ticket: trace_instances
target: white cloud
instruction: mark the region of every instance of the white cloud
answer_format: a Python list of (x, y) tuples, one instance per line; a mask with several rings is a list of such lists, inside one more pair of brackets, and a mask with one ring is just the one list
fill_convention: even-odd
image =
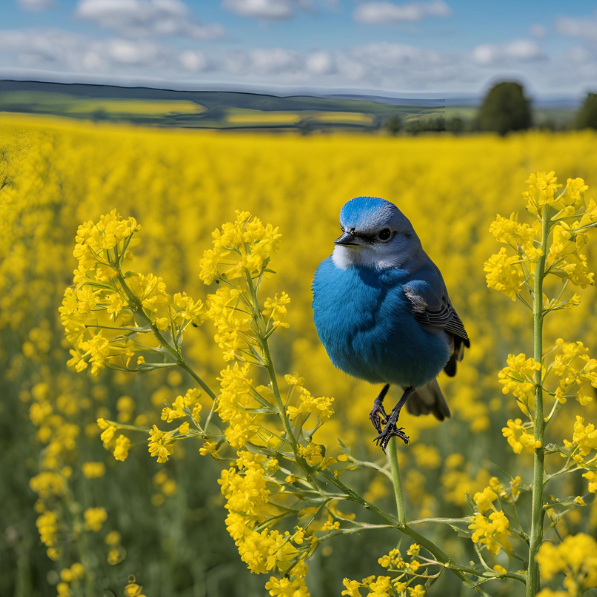
[(305, 67), (308, 72), (317, 75), (329, 75), (335, 71), (335, 62), (332, 55), (328, 52), (324, 51), (319, 51), (312, 53), (306, 57)]
[(75, 17), (95, 23), (101, 27), (114, 30), (123, 35), (134, 37), (180, 37), (201, 40), (214, 39), (222, 36), (224, 32), (223, 28), (217, 24), (203, 24), (194, 18), (186, 4), (178, 0), (80, 0), (76, 8)]
[(17, 0), (17, 4), (22, 10), (34, 12), (37, 11), (43, 11), (54, 7), (57, 4), (52, 0)]
[(483, 66), (492, 65), (498, 65), (511, 63), (536, 61), (546, 59), (546, 55), (542, 49), (535, 41), (522, 39), (513, 41), (502, 45), (484, 44), (475, 47), (472, 53), (473, 58), (476, 63)]
[(294, 16), (294, 9), (295, 3), (291, 0), (223, 0), (222, 5), (224, 8), (240, 16), (256, 18), (267, 20), (277, 21), (289, 19)]
[[(171, 51), (148, 41), (116, 39), (102, 40), (89, 40), (84, 36), (67, 31), (51, 30), (26, 30), (0, 31), (0, 52), (16, 57), (19, 64), (27, 68), (57, 70), (69, 72), (92, 74), (109, 73), (120, 69), (124, 72), (131, 68), (164, 68), (172, 59)], [(10, 59), (8, 64), (14, 64), (14, 60)]]
[(567, 59), (574, 63), (586, 63), (594, 60), (594, 55), (585, 48), (580, 46), (574, 46), (567, 51), (565, 55)]
[(198, 51), (188, 50), (183, 52), (180, 56), (180, 61), (184, 68), (189, 71), (198, 72), (206, 70), (207, 66), (207, 60), (204, 53)]
[(530, 29), (530, 31), (531, 35), (538, 38), (542, 38), (546, 36), (547, 34), (547, 29), (544, 25), (540, 24), (533, 24)]
[(556, 30), (561, 36), (582, 38), (582, 39), (593, 42), (597, 41), (597, 17), (590, 19), (577, 19), (566, 17), (561, 17), (556, 22)]
[(449, 17), (452, 13), (450, 7), (442, 0), (434, 0), (430, 2), (412, 2), (398, 5), (388, 1), (377, 1), (365, 2), (359, 5), (354, 11), (353, 16), (357, 22), (367, 24), (389, 24), (399, 22), (417, 22), (429, 17)]

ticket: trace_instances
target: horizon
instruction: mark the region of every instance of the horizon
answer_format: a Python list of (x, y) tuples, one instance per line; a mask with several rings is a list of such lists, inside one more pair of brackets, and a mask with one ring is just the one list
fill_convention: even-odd
[[(163, 85), (161, 81), (151, 80), (142, 80), (125, 84), (121, 81), (101, 81), (78, 78), (58, 80), (58, 78), (39, 78), (35, 79), (3, 77), (0, 72), (0, 83), (42, 84), (72, 86), (76, 85), (100, 87), (112, 87), (124, 89), (140, 89), (175, 92), (213, 92), (271, 96), (283, 98), (300, 97), (311, 97), (355, 99), (364, 98), (372, 100), (409, 101), (444, 101), (446, 107), (465, 105), (479, 106), (490, 87), (479, 93), (400, 92), (385, 89), (331, 88), (327, 87), (313, 88), (240, 84), (215, 84), (208, 85), (176, 84)], [(525, 87), (525, 92), (531, 103), (540, 107), (555, 103), (566, 104), (566, 109), (577, 109), (588, 93), (542, 93), (530, 95)], [(496, 80), (492, 84), (500, 83), (503, 80)]]

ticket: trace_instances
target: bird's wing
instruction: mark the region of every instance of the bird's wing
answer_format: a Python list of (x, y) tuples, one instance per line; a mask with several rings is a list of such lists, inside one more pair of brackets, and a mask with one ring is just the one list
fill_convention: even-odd
[[(461, 320), (454, 308), (444, 287), (441, 293), (432, 293), (428, 283), (423, 282), (419, 284), (411, 283), (404, 286), (404, 293), (411, 303), (414, 316), (423, 329), (433, 333), (437, 333), (443, 330), (461, 339), (466, 347), (470, 347), (469, 337)], [(436, 294), (431, 298), (429, 294)]]
[(452, 353), (444, 368), (445, 373), (452, 378), (457, 372), (457, 363), (463, 359), (464, 353), (464, 347), (470, 348), (470, 340), (461, 320), (451, 303), (440, 273), (437, 270), (437, 274), (433, 276), (431, 281), (423, 280), (413, 281), (403, 287), (405, 295), (412, 305), (412, 310), (415, 320), (420, 324), (422, 328), (432, 333), (447, 332), (452, 341)]

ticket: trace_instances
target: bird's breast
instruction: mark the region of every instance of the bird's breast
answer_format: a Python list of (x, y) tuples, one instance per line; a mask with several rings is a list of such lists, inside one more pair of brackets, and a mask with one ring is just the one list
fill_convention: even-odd
[(320, 338), (334, 365), (349, 374), (372, 383), (394, 383), (402, 385), (422, 385), (437, 375), (449, 357), (449, 349), (444, 335), (431, 334), (423, 330), (412, 315), (411, 306), (403, 291), (402, 285), (398, 276), (389, 279), (373, 269), (351, 267), (344, 269), (337, 268), (330, 258), (321, 264), (316, 273), (313, 285), (313, 297), (314, 320)]

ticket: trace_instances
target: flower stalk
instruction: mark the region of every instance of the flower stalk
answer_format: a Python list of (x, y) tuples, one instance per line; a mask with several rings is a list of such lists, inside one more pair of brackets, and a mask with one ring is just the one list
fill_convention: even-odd
[(543, 410), (543, 324), (544, 320), (543, 287), (548, 240), (550, 232), (550, 205), (545, 205), (542, 212), (541, 245), (542, 254), (537, 261), (534, 278), (533, 309), (534, 361), (540, 364), (540, 368), (535, 371), (535, 401), (534, 424), (534, 437), (536, 445), (534, 452), (532, 498), (532, 513), (526, 593), (527, 597), (534, 597), (540, 588), (539, 568), (536, 557), (543, 540), (543, 522), (544, 518), (543, 495), (545, 480), (545, 457), (544, 438), (545, 424)]

